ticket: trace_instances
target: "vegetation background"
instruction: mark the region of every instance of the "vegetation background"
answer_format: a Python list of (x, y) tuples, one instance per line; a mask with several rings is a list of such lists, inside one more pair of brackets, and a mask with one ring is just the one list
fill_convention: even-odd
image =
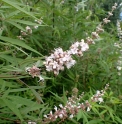
[[(111, 23), (104, 26), (104, 32), (100, 34), (100, 39), (95, 40), (95, 44), (90, 45), (89, 50), (85, 52), (82, 57), (78, 57), (74, 56), (74, 59), (78, 62), (70, 69), (66, 69), (57, 76), (50, 72), (47, 72), (43, 64), (45, 56), (49, 56), (54, 49), (60, 47), (66, 50), (75, 42), (85, 38), (91, 36), (91, 32), (95, 31), (97, 26), (107, 15), (108, 11), (110, 11), (115, 2), (119, 5), (122, 0), (50, 0), (1, 0), (0, 3), (0, 123), (3, 124), (16, 123), (29, 124), (29, 120), (41, 124), (44, 118), (44, 115), (49, 113), (54, 107), (60, 104), (65, 105), (68, 97), (73, 94), (72, 88), (76, 88), (79, 90), (78, 95), (85, 91), (85, 94), (81, 102), (91, 98), (91, 96), (98, 90), (102, 90), (108, 82), (110, 86), (104, 96), (104, 102), (100, 104), (96, 103), (93, 105), (91, 111), (87, 112), (87, 111), (78, 113), (73, 119), (68, 119), (61, 123), (66, 124), (122, 124), (122, 85), (121, 68), (118, 74), (117, 65), (118, 60), (121, 56), (121, 43), (117, 34), (116, 23), (119, 18), (120, 6), (115, 10), (111, 18)], [(36, 65), (41, 68), (41, 73), (44, 79), (44, 83), (37, 78), (32, 78), (25, 70), (26, 67), (30, 67)], [(114, 43), (118, 43), (120, 48), (115, 47)], [(29, 32), (25, 31), (28, 25), (30, 28)], [(52, 123), (56, 124), (61, 121), (57, 119), (58, 120)]]

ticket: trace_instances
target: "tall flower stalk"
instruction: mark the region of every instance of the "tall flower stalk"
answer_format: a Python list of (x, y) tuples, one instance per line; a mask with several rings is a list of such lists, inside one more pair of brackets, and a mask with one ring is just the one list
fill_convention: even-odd
[(108, 11), (108, 16), (102, 20), (104, 21), (102, 22), (96, 27), (96, 31), (95, 31), (91, 33), (91, 37), (88, 37), (84, 40), (83, 38), (80, 42), (78, 41), (77, 41), (70, 46), (69, 50), (65, 51), (64, 52), (62, 48), (59, 48), (55, 49), (53, 53), (51, 53), (51, 55), (45, 58), (44, 64), (46, 68), (47, 71), (52, 72), (56, 75), (58, 75), (60, 70), (64, 70), (64, 67), (67, 67), (68, 69), (72, 67), (72, 66), (76, 64), (76, 62), (77, 61), (73, 60), (72, 55), (74, 55), (83, 56), (83, 52), (87, 51), (89, 48), (89, 44), (95, 44), (94, 40), (99, 38), (100, 37), (99, 34), (104, 31), (103, 26), (108, 23), (110, 22), (109, 17), (113, 15), (112, 12), (116, 9), (117, 5), (117, 3), (115, 3), (113, 7), (112, 5), (112, 9), (109, 13)]
[(42, 123), (43, 124), (49, 124), (47, 123), (58, 121), (56, 120), (60, 119), (62, 123), (64, 121), (67, 119), (71, 119), (78, 114), (79, 110), (86, 111), (88, 112), (89, 111), (92, 109), (92, 105), (93, 103), (97, 103), (102, 104), (100, 103), (104, 102), (103, 97), (105, 93), (109, 86), (109, 84), (106, 84), (105, 88), (102, 90), (101, 91), (97, 90), (95, 94), (88, 100), (87, 100), (84, 102), (80, 102), (84, 95), (84, 91), (81, 95), (77, 96), (78, 92), (78, 89), (74, 88), (76, 89), (73, 89), (73, 93), (74, 92), (72, 96), (68, 98), (67, 103), (66, 101), (66, 105), (63, 106), (61, 103), (58, 107), (56, 106), (55, 105), (54, 110), (52, 110), (48, 113), (50, 114), (44, 115), (44, 119)]

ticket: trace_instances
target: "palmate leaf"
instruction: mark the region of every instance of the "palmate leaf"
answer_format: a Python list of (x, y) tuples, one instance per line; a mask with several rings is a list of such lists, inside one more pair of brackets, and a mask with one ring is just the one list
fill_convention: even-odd
[(50, 91), (55, 97), (55, 99), (65, 104), (64, 98), (63, 100), (61, 97), (54, 93)]
[(0, 58), (1, 58), (7, 61), (8, 62), (13, 63), (15, 66), (15, 61), (20, 62), (23, 60), (19, 58), (16, 58), (16, 61), (15, 58), (13, 56), (7, 55), (1, 55), (0, 53)]
[[(7, 98), (14, 102), (16, 105), (16, 107), (17, 105), (20, 110), (22, 114), (26, 115), (28, 112), (38, 110), (41, 108), (41, 109), (44, 108), (44, 104), (40, 104), (36, 102), (31, 100), (32, 99), (23, 98), (19, 96), (16, 96), (8, 95)], [(22, 106), (24, 107), (21, 107)]]
[(5, 97), (10, 93), (19, 92), (29, 90), (31, 88), (32, 89), (40, 89), (45, 87), (43, 86), (30, 86), (30, 88), (25, 88), (12, 89), (8, 89), (3, 96)]
[(23, 121), (22, 115), (21, 114), (19, 110), (14, 103), (9, 100), (4, 98), (3, 100), (7, 107), (11, 109), (15, 115), (17, 115), (20, 120)]
[(36, 53), (40, 55), (42, 55), (40, 53), (26, 44), (22, 41), (17, 39), (10, 38), (8, 37), (0, 36), (0, 40), (7, 42), (9, 42), (11, 44), (16, 45), (31, 51)]
[(76, 117), (77, 117), (77, 121), (79, 121), (82, 117), (83, 119), (83, 124), (89, 123), (88, 122), (88, 117), (87, 113), (81, 110), (79, 110)]
[(19, 92), (29, 90), (31, 90), (36, 98), (36, 99), (42, 103), (43, 103), (43, 101), (39, 93), (35, 91), (37, 90), (34, 89), (40, 89), (45, 87), (43, 86), (30, 86), (29, 88), (25, 88), (11, 89), (7, 90), (4, 94), (3, 97), (7, 97), (9, 93)]
[(82, 110), (78, 110), (80, 111), (77, 113), (77, 121), (81, 119), (83, 117), (82, 114)]
[(95, 119), (90, 121), (86, 124), (103, 124), (101, 119)]
[(3, 91), (6, 90), (6, 87), (12, 88), (16, 88), (20, 87), (20, 85), (13, 81), (9, 82), (2, 79), (0, 79), (0, 83), (1, 91), (3, 88)]
[(29, 106), (24, 107), (22, 108), (21, 106), (21, 110), (20, 110), (22, 114), (26, 115), (24, 116), (28, 115), (26, 114), (32, 111), (40, 110), (40, 109), (44, 108), (44, 105), (43, 104), (39, 104), (37, 105), (35, 101), (35, 103), (33, 102), (34, 103)]
[(12, 100), (13, 102), (14, 100), (14, 103), (23, 105), (30, 106), (34, 104), (39, 107), (41, 107), (39, 106), (41, 105), (36, 102), (30, 100), (30, 99), (19, 97), (21, 96), (16, 96), (8, 95), (7, 98)]

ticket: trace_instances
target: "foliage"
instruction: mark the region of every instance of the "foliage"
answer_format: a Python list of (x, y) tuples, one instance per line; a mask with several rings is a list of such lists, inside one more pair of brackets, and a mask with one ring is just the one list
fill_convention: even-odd
[[(90, 111), (79, 110), (73, 118), (68, 118), (63, 121), (59, 119), (51, 123), (78, 124), (78, 123), (85, 124), (122, 124), (122, 87), (121, 68), (118, 74), (117, 65), (117, 61), (121, 56), (120, 47), (115, 47), (114, 43), (120, 44), (119, 37), (117, 35), (115, 20), (108, 24), (104, 25), (104, 32), (100, 34), (99, 38), (94, 39), (95, 44), (91, 44), (88, 51), (83, 52), (83, 56), (77, 56), (73, 55), (73, 59), (77, 62), (72, 68), (68, 69), (66, 68), (56, 76), (51, 72), (46, 71), (46, 68), (44, 64), (45, 56), (49, 56), (57, 48), (61, 48), (66, 51), (72, 46), (70, 45), (87, 37), (92, 37), (92, 32), (95, 32), (96, 28), (107, 15), (114, 3), (110, 4), (104, 0), (100, 0), (101, 2), (94, 0), (34, 0), (30, 1), (26, 0), (1, 0), (0, 7), (0, 79), (0, 123), (23, 123), (21, 124), (31, 123), (28, 121), (39, 123), (39, 124), (44, 123), (44, 115), (47, 115), (51, 110), (56, 111), (52, 108), (61, 104), (64, 106), (67, 104), (68, 98), (74, 94), (77, 98), (83, 91), (85, 94), (79, 102), (84, 104), (86, 100), (90, 101), (96, 90), (100, 90), (104, 89), (105, 85), (109, 83), (109, 88), (105, 92), (103, 97), (104, 101), (100, 104), (96, 102), (90, 102), (91, 106)], [(41, 70), (40, 76), (37, 74), (33, 75), (31, 66), (39, 71)], [(118, 15), (117, 9), (111, 19)], [(78, 89), (77, 96), (73, 90), (74, 88)], [(40, 80), (44, 78), (44, 82)], [(35, 66), (40, 69), (35, 68)]]

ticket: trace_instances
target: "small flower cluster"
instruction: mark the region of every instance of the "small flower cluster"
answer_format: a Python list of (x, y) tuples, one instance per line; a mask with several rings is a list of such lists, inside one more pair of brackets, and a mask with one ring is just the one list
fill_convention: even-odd
[(116, 3), (112, 6), (112, 10), (109, 12), (108, 13), (108, 17), (103, 19), (103, 24), (106, 24), (110, 22), (110, 20), (108, 18), (111, 16), (113, 16), (113, 12), (117, 7), (117, 3)]
[(52, 72), (56, 75), (58, 75), (60, 70), (64, 70), (64, 67), (67, 67), (68, 69), (72, 67), (76, 62), (77, 61), (73, 60), (72, 55), (76, 55), (83, 56), (83, 52), (89, 49), (89, 47), (87, 43), (86, 44), (82, 38), (81, 42), (78, 42), (78, 41), (71, 45), (70, 50), (66, 51), (62, 51), (64, 50), (61, 48), (54, 49), (56, 50), (48, 57), (46, 57), (46, 61), (44, 63), (45, 66), (47, 71), (54, 71)]
[(102, 96), (104, 95), (105, 91), (104, 90), (98, 91), (100, 90), (96, 91), (96, 94), (91, 97), (92, 102), (99, 102), (99, 104), (103, 102), (103, 100)]
[(36, 124), (36, 122), (32, 121), (28, 121), (28, 124)]
[[(39, 23), (37, 24), (42, 24), (43, 20), (42, 22), (43, 18), (38, 19), (40, 20), (35, 20), (35, 22)], [(39, 27), (37, 25), (33, 27), (36, 29)]]
[(122, 57), (120, 55), (117, 62), (117, 66), (116, 66), (118, 73), (119, 77), (121, 75), (122, 67)]
[(61, 0), (60, 4), (64, 4), (65, 2), (65, 0)]
[(80, 103), (82, 96), (83, 98), (84, 93), (83, 93), (77, 97), (77, 95), (75, 94), (68, 98), (66, 105), (64, 107), (61, 103), (58, 108), (56, 105), (54, 108), (54, 114), (51, 110), (49, 114), (43, 116), (45, 117), (43, 121), (43, 124), (48, 124), (48, 123), (56, 121), (57, 119), (61, 119), (61, 121), (63, 121), (69, 118), (72, 119), (79, 111), (80, 110), (86, 111), (90, 111), (92, 107), (92, 103), (96, 103), (99, 102), (99, 104), (103, 102), (103, 98), (102, 98), (104, 95), (106, 90), (108, 89), (109, 85), (110, 84), (106, 84), (106, 85), (104, 89), (105, 90), (97, 91), (96, 94), (91, 97), (90, 100), (86, 100), (84, 103)]
[[(21, 29), (21, 35), (17, 36), (17, 38), (21, 39), (19, 40), (24, 40), (24, 36), (25, 37), (32, 34), (32, 30), (33, 28), (36, 29), (38, 28), (38, 25), (35, 25), (32, 29), (30, 26), (26, 26), (25, 29), (27, 31), (22, 31)], [(42, 18), (38, 20), (35, 20), (35, 22), (38, 22), (36, 23), (41, 25), (43, 21), (42, 22)]]
[(117, 25), (116, 23), (118, 36), (120, 41), (122, 41), (122, 32), (120, 22), (121, 21), (117, 20)]
[[(102, 23), (101, 23), (96, 27), (96, 31), (91, 33), (92, 37), (91, 40), (94, 44), (93, 40), (94, 41), (93, 39), (95, 39), (99, 38), (99, 33), (105, 32), (103, 31), (105, 30), (101, 28), (105, 25), (103, 24), (106, 24), (110, 22), (109, 17), (113, 15), (113, 11), (117, 8), (117, 3), (115, 3), (113, 7), (112, 5), (112, 9), (109, 13), (108, 11), (108, 15), (107, 18), (104, 18)], [(87, 37), (87, 39), (88, 39), (88, 38)]]
[(111, 14), (117, 7), (117, 3), (116, 3), (112, 6), (112, 9)]
[(32, 34), (32, 29), (28, 26), (26, 26), (26, 31), (22, 31), (21, 29), (21, 35), (20, 36), (16, 36), (21, 40), (23, 40), (23, 36), (24, 37), (28, 35)]
[(34, 79), (34, 77), (38, 77), (39, 79), (39, 81), (44, 81), (44, 79), (40, 74), (40, 70), (42, 70), (35, 66), (32, 67), (26, 67), (25, 71), (26, 69), (26, 73), (27, 71)]
[[(121, 21), (117, 20), (117, 25), (116, 23), (117, 27), (117, 31), (119, 39), (119, 43), (114, 43), (114, 46), (117, 47), (118, 52), (117, 50), (117, 52), (121, 54), (122, 54), (122, 49), (121, 51), (122, 46), (121, 41), (122, 43), (122, 32), (120, 24), (120, 22)], [(117, 67), (116, 67), (118, 71), (118, 75), (121, 75), (122, 65), (122, 57), (120, 55), (119, 58), (117, 62)]]
[(103, 20), (103, 25), (109, 23), (110, 22), (109, 17), (112, 16), (113, 16), (113, 12), (117, 7), (117, 3), (115, 3), (112, 7), (112, 9), (109, 13), (108, 11), (108, 15), (106, 19), (105, 17)]
[(83, 56), (83, 52), (88, 50), (89, 49), (89, 45), (87, 43), (86, 44), (82, 38), (81, 42), (78, 42), (78, 41), (71, 45), (70, 50), (67, 52), (71, 55), (76, 55)]
[(120, 56), (117, 62), (117, 68), (116, 66), (118, 73), (119, 77), (121, 75), (122, 67), (122, 57)]
[(121, 75), (122, 65), (122, 57), (120, 56), (118, 61), (117, 62), (117, 68), (116, 66), (118, 73), (119, 77)]
[(55, 75), (58, 75), (60, 70), (64, 70), (64, 66), (66, 66), (68, 69), (72, 67), (76, 62), (77, 61), (73, 60), (71, 56), (68, 52), (69, 51), (63, 51), (63, 49), (62, 48), (58, 48), (56, 49), (55, 49), (54, 53), (53, 53), (48, 57), (46, 57), (46, 61), (44, 63), (45, 67), (46, 65), (46, 70), (50, 72), (51, 71), (53, 71)]

